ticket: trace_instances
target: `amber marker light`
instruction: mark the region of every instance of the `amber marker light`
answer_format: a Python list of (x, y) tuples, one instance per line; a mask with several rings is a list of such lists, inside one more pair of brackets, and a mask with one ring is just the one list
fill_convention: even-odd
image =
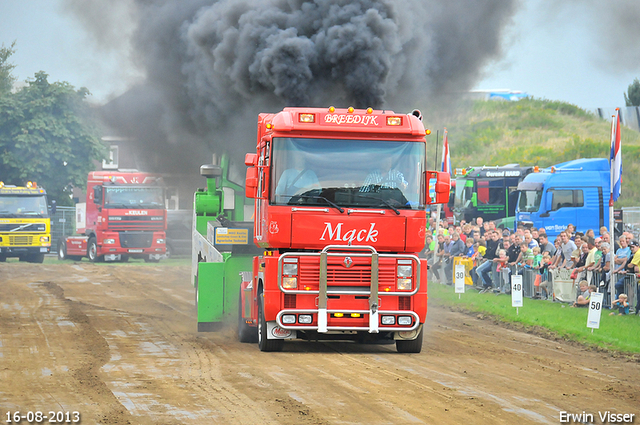
[(366, 111), (367, 114), (372, 114), (373, 110), (373, 108), (369, 107)]
[(534, 172), (537, 173), (539, 172), (539, 166), (535, 165), (537, 166), (534, 166)]
[(348, 109), (348, 113), (352, 113), (354, 112), (354, 108), (350, 106)]
[(430, 129), (426, 129), (425, 132), (426, 135), (430, 135), (431, 134), (431, 130)]
[(269, 123), (267, 123), (266, 126), (267, 129), (273, 129), (273, 124)]
[(357, 318), (361, 317), (361, 314), (359, 313), (352, 313), (349, 315), (353, 318)]
[(335, 108), (334, 106), (330, 106), (329, 108), (329, 112), (331, 113), (335, 112)]

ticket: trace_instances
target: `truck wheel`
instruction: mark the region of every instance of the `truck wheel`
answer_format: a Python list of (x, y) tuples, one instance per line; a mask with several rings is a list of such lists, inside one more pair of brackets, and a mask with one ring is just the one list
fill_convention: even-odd
[(31, 263), (43, 263), (45, 255), (43, 254), (32, 254), (27, 257), (27, 261)]
[(0, 262), (6, 262), (6, 258), (8, 257), (4, 256), (0, 256)]
[(58, 245), (58, 260), (63, 261), (67, 259), (68, 258), (67, 253), (66, 243), (63, 239)]
[(167, 244), (166, 247), (165, 257), (166, 259), (170, 259), (172, 254), (173, 249), (172, 248), (170, 244)]
[(258, 306), (259, 306), (258, 313), (259, 318), (258, 323), (258, 345), (260, 350), (264, 352), (282, 351), (284, 343), (284, 339), (267, 339), (267, 325), (266, 320), (264, 314), (264, 297), (262, 292), (258, 296), (259, 301)]
[(257, 328), (248, 325), (243, 317), (242, 311), (243, 310), (242, 298), (240, 294), (239, 300), (238, 321), (238, 338), (240, 342), (245, 343), (254, 343), (258, 341)]
[(98, 252), (96, 239), (95, 237), (91, 237), (88, 242), (87, 249), (87, 256), (91, 262), (99, 262), (100, 258), (97, 253)]
[(396, 340), (396, 348), (399, 353), (420, 353), (421, 351), (423, 340), (423, 335), (424, 325), (417, 338), (413, 340)]

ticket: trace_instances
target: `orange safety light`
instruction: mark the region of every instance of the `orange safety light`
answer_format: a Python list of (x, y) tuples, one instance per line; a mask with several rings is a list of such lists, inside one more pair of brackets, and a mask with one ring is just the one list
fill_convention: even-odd
[(351, 105), (348, 109), (349, 114), (350, 113), (353, 113), (354, 111), (354, 109)]
[(534, 172), (537, 173), (539, 172), (539, 166), (535, 165), (537, 166), (534, 166)]
[(0, 188), (4, 187), (4, 182), (0, 181)]
[(335, 108), (334, 106), (330, 106), (329, 108), (329, 112), (331, 113), (335, 112)]
[(429, 129), (425, 129), (425, 133), (426, 135), (430, 135), (431, 134), (431, 130)]
[(373, 112), (373, 108), (369, 107), (370, 108), (367, 108), (366, 112), (367, 114), (371, 114)]
[(556, 171), (556, 167), (554, 166), (552, 166), (550, 170), (552, 172), (550, 173), (555, 173)]
[(267, 123), (266, 126), (267, 129), (272, 129), (274, 128), (273, 124), (269, 123)]

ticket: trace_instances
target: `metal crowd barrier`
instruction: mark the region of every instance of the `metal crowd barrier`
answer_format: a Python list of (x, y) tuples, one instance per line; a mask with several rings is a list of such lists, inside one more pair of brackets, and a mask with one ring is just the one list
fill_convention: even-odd
[[(613, 282), (607, 280), (604, 272), (588, 272), (576, 279), (571, 278), (572, 269), (557, 269), (549, 270), (541, 280), (541, 287), (536, 288), (535, 280), (538, 273), (536, 269), (512, 266), (500, 272), (496, 271), (497, 265), (493, 264), (491, 268), (491, 275), (494, 289), (498, 289), (502, 293), (510, 293), (510, 280), (513, 275), (523, 275), (523, 296), (531, 298), (542, 293), (541, 288), (544, 287), (549, 300), (572, 303), (577, 299), (579, 288), (578, 284), (581, 277), (597, 287), (597, 291), (604, 294), (603, 305), (610, 307), (612, 300), (610, 296), (611, 292), (610, 285), (614, 284), (624, 275), (624, 284), (623, 293), (627, 294), (629, 303), (633, 312), (638, 303), (639, 279), (634, 273), (625, 275), (619, 274), (615, 275)], [(472, 261), (465, 257), (454, 257), (452, 265), (465, 264), (465, 283), (479, 290), (483, 289), (482, 281), (479, 275), (474, 276), (475, 269), (472, 265)], [(444, 275), (449, 272), (444, 261), (434, 267), (430, 258), (428, 280), (450, 285), (453, 281), (453, 276)], [(480, 266), (486, 260), (480, 259), (476, 266)]]

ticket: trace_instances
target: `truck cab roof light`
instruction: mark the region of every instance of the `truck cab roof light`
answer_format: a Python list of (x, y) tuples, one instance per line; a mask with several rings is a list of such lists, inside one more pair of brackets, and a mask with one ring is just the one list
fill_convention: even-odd
[(389, 116), (391, 117), (387, 117), (387, 125), (392, 126), (398, 126), (402, 125), (402, 117), (396, 116)]
[(300, 113), (299, 116), (299, 122), (304, 123), (314, 123), (315, 121), (315, 114), (311, 113)]

